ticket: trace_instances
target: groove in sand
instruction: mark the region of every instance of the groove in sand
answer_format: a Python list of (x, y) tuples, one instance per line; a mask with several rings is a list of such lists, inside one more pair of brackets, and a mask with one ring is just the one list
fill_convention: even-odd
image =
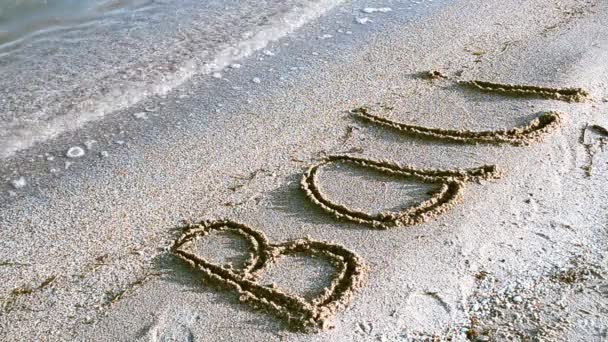
[[(402, 166), (385, 161), (337, 155), (328, 157), (321, 162), (310, 167), (302, 178), (301, 185), (310, 200), (335, 217), (348, 220), (353, 222), (367, 224), (375, 228), (382, 229), (419, 224), (437, 216), (454, 207), (462, 198), (462, 190), (466, 181), (477, 181), (485, 179), (498, 178), (501, 174), (494, 165), (488, 165), (470, 169), (458, 170), (423, 169), (406, 166)], [(429, 183), (436, 183), (441, 185), (440, 189), (432, 194), (431, 198), (414, 206), (398, 212), (383, 212), (376, 214), (372, 214), (356, 210), (343, 205), (332, 202), (320, 189), (318, 182), (318, 177), (322, 168), (333, 163), (350, 163), (361, 167), (373, 169), (389, 175), (407, 178)]]
[(563, 101), (570, 102), (585, 102), (591, 95), (585, 90), (581, 88), (556, 88), (531, 85), (506, 84), (475, 80), (462, 80), (456, 82), (459, 84), (477, 89), (481, 91), (498, 93), (511, 96), (532, 96)]
[(473, 144), (482, 143), (489, 143), (493, 144), (506, 143), (518, 146), (523, 145), (528, 145), (534, 142), (542, 141), (546, 135), (556, 130), (562, 123), (564, 114), (556, 112), (547, 112), (536, 118), (524, 126), (505, 130), (483, 131), (476, 131), (432, 128), (423, 126), (411, 125), (390, 120), (377, 115), (371, 114), (369, 109), (364, 107), (354, 109), (350, 111), (358, 117), (372, 123), (392, 128), (404, 133), (434, 139)]
[[(278, 244), (270, 244), (262, 233), (242, 224), (226, 220), (203, 222), (188, 226), (181, 237), (176, 240), (172, 248), (172, 252), (200, 271), (208, 278), (237, 291), (241, 301), (251, 303), (256, 307), (269, 311), (286, 320), (291, 328), (306, 331), (330, 328), (337, 312), (345, 308), (365, 281), (368, 268), (360, 257), (339, 245), (306, 239), (301, 239)], [(256, 275), (283, 255), (304, 254), (324, 258), (336, 266), (337, 272), (330, 286), (310, 302), (299, 295), (290, 294), (269, 286), (265, 286), (256, 281)], [(248, 261), (243, 270), (236, 270), (212, 263), (205, 259), (194, 254), (188, 247), (197, 239), (205, 236), (215, 230), (232, 232), (245, 237), (251, 245)]]
[(568, 102), (583, 102), (587, 100), (591, 97), (588, 91), (582, 88), (564, 87), (557, 88), (524, 84), (518, 84), (500, 83), (478, 80), (462, 80), (443, 74), (441, 71), (435, 70), (420, 73), (423, 78), (434, 79), (443, 79), (453, 81), (458, 84), (481, 91), (486, 92), (498, 93), (502, 95), (517, 97), (537, 97), (558, 100)]

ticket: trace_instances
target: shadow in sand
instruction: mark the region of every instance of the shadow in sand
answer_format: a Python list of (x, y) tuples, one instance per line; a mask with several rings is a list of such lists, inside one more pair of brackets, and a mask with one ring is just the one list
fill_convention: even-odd
[[(440, 183), (427, 183), (401, 175), (388, 175), (376, 169), (370, 169), (352, 164), (332, 164), (325, 167), (323, 171), (324, 175), (319, 178), (319, 182), (327, 193), (328, 197), (333, 202), (351, 207), (366, 208), (365, 211), (375, 214), (388, 211), (398, 212), (412, 206), (418, 205), (429, 198), (441, 188)], [(378, 203), (378, 200), (371, 202), (366, 200), (361, 202), (361, 198), (372, 199), (380, 199), (379, 201), (384, 203)], [(345, 199), (341, 200), (336, 198), (332, 199), (334, 194)], [(379, 191), (389, 195), (378, 195)]]
[[(345, 229), (349, 226), (356, 227), (361, 227), (357, 224), (350, 224), (346, 221), (339, 220), (329, 215), (319, 207), (308, 199), (305, 193), (301, 188), (300, 182), (304, 173), (294, 174), (288, 177), (288, 182), (284, 185), (270, 193), (268, 197), (273, 208), (284, 213), (300, 222), (311, 224), (334, 224), (338, 222), (345, 223), (333, 228), (340, 229)], [(312, 160), (310, 163), (313, 164)]]
[[(291, 331), (287, 323), (274, 317), (271, 313), (265, 313), (264, 311), (258, 310), (245, 303), (242, 303), (238, 294), (230, 289), (226, 288), (224, 284), (204, 276), (204, 274), (170, 252), (167, 252), (160, 255), (154, 259), (153, 266), (157, 271), (163, 274), (162, 280), (180, 285), (185, 291), (203, 295), (213, 298), (213, 302), (222, 305), (228, 305), (239, 311), (244, 310), (247, 314), (248, 319), (238, 320), (225, 327), (225, 329), (246, 330), (257, 330), (271, 333), (279, 337), (285, 332)], [(214, 329), (219, 328), (214, 325)]]

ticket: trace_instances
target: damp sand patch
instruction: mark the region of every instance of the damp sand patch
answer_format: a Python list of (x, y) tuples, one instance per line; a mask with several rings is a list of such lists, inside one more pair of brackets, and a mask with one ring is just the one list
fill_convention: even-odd
[(547, 135), (557, 130), (562, 124), (564, 120), (565, 114), (557, 112), (545, 112), (525, 125), (509, 129), (496, 130), (478, 131), (435, 128), (409, 124), (395, 121), (371, 113), (371, 109), (366, 107), (361, 107), (349, 111), (358, 118), (374, 124), (389, 127), (405, 134), (438, 140), (442, 140), (461, 143), (474, 144), (484, 143), (489, 144), (498, 144), (505, 143), (517, 146), (523, 146), (542, 141)]
[[(361, 158), (341, 155), (327, 157), (319, 163), (310, 167), (302, 177), (301, 186), (309, 199), (324, 210), (337, 218), (357, 223), (366, 224), (374, 228), (383, 229), (413, 225), (425, 222), (444, 213), (452, 208), (462, 200), (462, 192), (466, 182), (492, 179), (500, 177), (500, 173), (494, 165), (487, 165), (476, 168), (458, 170), (420, 169), (409, 166), (403, 166), (386, 161)], [(319, 177), (325, 167), (337, 163), (346, 163), (368, 169), (372, 169), (381, 173), (403, 179), (412, 179), (424, 183), (434, 183), (439, 185), (438, 189), (432, 192), (430, 198), (400, 211), (388, 211), (373, 213), (355, 209), (332, 201), (321, 189), (319, 185)]]
[[(271, 244), (262, 233), (237, 222), (223, 220), (189, 225), (184, 232), (175, 242), (172, 248), (173, 253), (201, 272), (205, 277), (238, 292), (240, 301), (250, 303), (255, 307), (272, 313), (286, 321), (291, 329), (310, 332), (331, 328), (337, 313), (345, 308), (352, 300), (355, 294), (363, 285), (366, 279), (368, 268), (360, 257), (339, 245), (307, 239), (300, 239), (278, 244)], [(259, 279), (261, 273), (284, 256), (304, 256), (302, 255), (323, 259), (335, 266), (335, 273), (329, 285), (313, 298), (308, 300), (298, 295), (287, 293), (273, 284), (262, 284)], [(247, 259), (242, 268), (236, 269), (226, 265), (218, 265), (193, 252), (192, 248), (196, 240), (204, 238), (213, 231), (229, 232), (241, 236), (249, 241)]]

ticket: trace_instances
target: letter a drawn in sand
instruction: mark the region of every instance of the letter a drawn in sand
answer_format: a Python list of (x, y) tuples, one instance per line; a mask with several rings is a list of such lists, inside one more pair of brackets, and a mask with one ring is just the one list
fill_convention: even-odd
[[(460, 201), (462, 196), (462, 190), (466, 181), (478, 181), (484, 179), (499, 178), (500, 172), (492, 165), (460, 170), (419, 169), (407, 166), (401, 166), (391, 162), (337, 155), (339, 156), (329, 156), (319, 163), (310, 167), (302, 178), (301, 185), (310, 200), (327, 212), (339, 218), (359, 223), (367, 224), (375, 228), (382, 229), (419, 224), (439, 215), (450, 209)], [(440, 189), (432, 194), (430, 199), (422, 202), (417, 205), (398, 212), (384, 212), (373, 214), (353, 209), (331, 201), (320, 189), (318, 182), (319, 175), (322, 169), (328, 165), (336, 163), (349, 163), (361, 167), (375, 170), (392, 176), (421, 181), (427, 183), (435, 183), (441, 185)]]
[[(176, 240), (172, 248), (172, 252), (200, 271), (207, 277), (237, 291), (241, 301), (251, 303), (256, 307), (264, 309), (286, 320), (291, 328), (308, 331), (330, 328), (337, 312), (345, 308), (365, 281), (368, 268), (360, 257), (339, 245), (306, 239), (295, 240), (279, 244), (270, 244), (262, 233), (238, 222), (219, 220), (221, 221), (205, 222), (188, 226), (181, 237)], [(336, 267), (336, 273), (330, 285), (320, 295), (309, 301), (298, 295), (290, 294), (269, 286), (263, 285), (256, 281), (256, 276), (283, 255), (303, 254), (326, 259)], [(220, 231), (233, 233), (243, 237), (250, 242), (249, 258), (243, 270), (234, 270), (211, 262), (192, 253), (193, 242), (208, 235), (212, 231)]]

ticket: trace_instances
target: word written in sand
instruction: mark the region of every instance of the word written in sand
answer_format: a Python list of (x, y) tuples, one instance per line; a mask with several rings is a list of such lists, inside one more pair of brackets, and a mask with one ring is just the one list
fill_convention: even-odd
[(411, 125), (390, 120), (370, 113), (370, 108), (362, 107), (351, 110), (351, 113), (362, 119), (372, 123), (392, 128), (404, 133), (429, 138), (464, 143), (476, 144), (477, 143), (489, 143), (493, 144), (506, 143), (518, 146), (523, 145), (528, 145), (534, 142), (541, 141), (545, 136), (559, 128), (563, 121), (564, 114), (556, 112), (547, 112), (542, 114), (524, 126), (505, 130), (479, 131), (460, 130), (433, 128), (421, 126)]
[[(188, 226), (181, 237), (177, 239), (172, 248), (175, 254), (203, 273), (208, 278), (237, 291), (241, 301), (252, 303), (255, 307), (267, 310), (286, 320), (291, 328), (308, 331), (328, 328), (333, 326), (333, 321), (337, 312), (346, 307), (356, 292), (364, 283), (368, 269), (362, 259), (342, 246), (306, 239), (295, 240), (279, 244), (270, 244), (262, 233), (242, 224), (230, 221), (221, 221), (205, 222)], [(302, 254), (326, 259), (336, 267), (336, 273), (330, 285), (316, 298), (309, 300), (297, 295), (286, 293), (270, 285), (262, 285), (257, 280), (258, 274), (281, 257), (296, 254)], [(193, 245), (196, 240), (204, 237), (214, 230), (231, 233), (244, 237), (250, 244), (248, 259), (243, 269), (239, 270), (215, 264), (193, 253)]]
[[(476, 168), (460, 170), (419, 169), (407, 166), (402, 166), (385, 161), (366, 159), (339, 155), (327, 157), (321, 162), (309, 168), (302, 178), (301, 185), (310, 200), (336, 217), (359, 223), (367, 224), (375, 228), (382, 229), (419, 224), (439, 215), (454, 207), (461, 199), (465, 181), (479, 181), (485, 179), (499, 178), (500, 173), (495, 166), (484, 166)], [(384, 212), (373, 214), (353, 209), (331, 201), (320, 189), (318, 183), (319, 174), (324, 167), (337, 163), (347, 163), (364, 168), (372, 169), (386, 174), (408, 180), (415, 180), (427, 183), (441, 184), (440, 189), (431, 194), (430, 199), (424, 201), (415, 206), (396, 212)]]

